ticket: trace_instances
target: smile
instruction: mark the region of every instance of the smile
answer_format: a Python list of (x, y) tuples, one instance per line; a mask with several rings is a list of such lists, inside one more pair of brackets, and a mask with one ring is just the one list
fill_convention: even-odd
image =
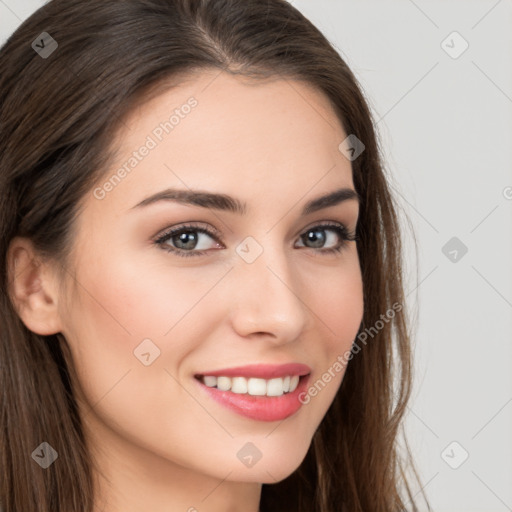
[(272, 421), (281, 421), (293, 415), (304, 405), (299, 398), (300, 394), (306, 390), (310, 374), (300, 376), (289, 376), (266, 379), (252, 377), (247, 379), (243, 377), (205, 376), (196, 376), (194, 380), (200, 388), (200, 393), (204, 393), (206, 398), (211, 399), (237, 414), (254, 420), (271, 422)]
[(221, 376), (200, 376), (201, 382), (209, 387), (214, 387), (222, 391), (230, 391), (237, 394), (247, 394), (253, 396), (278, 396), (295, 391), (299, 382), (299, 375), (288, 376), (270, 379), (256, 378), (247, 378), (240, 376), (235, 377)]

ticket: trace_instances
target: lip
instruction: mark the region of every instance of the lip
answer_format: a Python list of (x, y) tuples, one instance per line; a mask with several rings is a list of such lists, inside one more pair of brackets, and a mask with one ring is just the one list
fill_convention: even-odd
[(195, 375), (196, 377), (201, 376), (220, 376), (235, 377), (239, 376), (249, 378), (259, 378), (268, 379), (296, 375), (303, 376), (311, 373), (311, 368), (305, 364), (295, 363), (288, 363), (286, 364), (277, 365), (261, 364), (255, 364), (209, 371), (206, 371)]
[[(300, 409), (303, 404), (299, 399), (300, 394), (306, 391), (310, 375), (311, 374), (300, 376), (298, 386), (293, 392), (284, 394), (280, 396), (254, 396), (247, 394), (239, 394), (228, 391), (222, 391), (213, 387), (209, 387), (204, 384), (197, 378), (193, 379), (197, 384), (202, 392), (217, 402), (229, 409), (241, 415), (254, 420), (269, 422), (283, 420), (294, 414)], [(233, 376), (244, 376), (239, 373)], [(219, 374), (227, 376), (224, 372)], [(213, 375), (209, 373), (205, 375)]]

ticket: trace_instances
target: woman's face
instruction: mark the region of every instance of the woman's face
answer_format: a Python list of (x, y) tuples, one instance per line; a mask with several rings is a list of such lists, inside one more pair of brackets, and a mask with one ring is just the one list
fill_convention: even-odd
[[(159, 475), (205, 476), (232, 481), (275, 483), (293, 473), (305, 456), (313, 436), (339, 389), (345, 371), (336, 363), (351, 346), (363, 316), (362, 280), (355, 241), (346, 240), (336, 226), (344, 225), (348, 233), (355, 233), (359, 207), (357, 200), (350, 198), (302, 212), (310, 201), (345, 188), (354, 190), (350, 161), (337, 148), (347, 136), (323, 95), (300, 82), (281, 80), (251, 83), (224, 73), (205, 72), (160, 95), (130, 114), (114, 142), (119, 147), (116, 163), (85, 200), (78, 222), (72, 261), (76, 296), (69, 302), (59, 301), (63, 334), (71, 347), (83, 391), (83, 415), (89, 432), (106, 464), (145, 479), (158, 467)], [(299, 379), (300, 401), (297, 392), (268, 397), (243, 394), (245, 381), (253, 392), (281, 393), (287, 379), (263, 382), (256, 377), (273, 376), (259, 368), (252, 374), (236, 369), (233, 375), (247, 379), (217, 379), (219, 389), (236, 382), (236, 392), (212, 388), (200, 382), (195, 375), (211, 375), (217, 371), (249, 365), (281, 365), (291, 363), (306, 365), (307, 380)], [(169, 189), (191, 196), (196, 193), (222, 195), (221, 199), (171, 200), (162, 193)], [(294, 376), (305, 372), (290, 367), (275, 375)], [(236, 202), (245, 205), (243, 214), (230, 207)], [(170, 228), (181, 230), (164, 239)], [(306, 393), (317, 382), (317, 393)], [(161, 200), (147, 200), (156, 194), (162, 194)]]

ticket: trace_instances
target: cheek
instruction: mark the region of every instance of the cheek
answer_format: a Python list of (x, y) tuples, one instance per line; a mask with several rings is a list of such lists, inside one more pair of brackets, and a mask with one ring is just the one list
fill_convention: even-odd
[(323, 269), (320, 273), (317, 269), (315, 277), (311, 274), (304, 286), (309, 301), (308, 305), (317, 327), (323, 333), (322, 344), (326, 352), (332, 355), (340, 350), (345, 350), (350, 347), (356, 335), (362, 320), (364, 311), (363, 284), (357, 254), (351, 252), (338, 268)]
[[(198, 311), (204, 314), (201, 301), (225, 272), (221, 267), (207, 271), (202, 270), (199, 279), (197, 269), (167, 265), (164, 258), (156, 264), (154, 259), (140, 257), (137, 261), (130, 257), (125, 257), (122, 252), (96, 260), (96, 264), (84, 266), (79, 278), (84, 284), (80, 293), (82, 305), (77, 321), (85, 329), (94, 331), (94, 337), (108, 337), (108, 345), (118, 350), (131, 352), (143, 339), (159, 340), (163, 351), (167, 339), (173, 338), (173, 349), (179, 348), (182, 337), (173, 335), (182, 329), (182, 325), (190, 323), (191, 319), (197, 322)], [(86, 322), (84, 314), (89, 317)], [(122, 343), (116, 344), (121, 339)]]
[(148, 386), (159, 385), (146, 379), (151, 369), (159, 368), (167, 386), (171, 377), (164, 370), (176, 374), (181, 362), (207, 338), (215, 321), (223, 318), (218, 311), (214, 286), (227, 271), (220, 267), (201, 272), (201, 279), (193, 268), (178, 268), (127, 257), (121, 252), (111, 252), (108, 256), (100, 254), (82, 261), (77, 275), (78, 301), (68, 307), (67, 332), (64, 332), (72, 348), (82, 381), (89, 389), (89, 400), (94, 402), (99, 398), (130, 370), (129, 380), (139, 379), (141, 389)]
[(355, 336), (362, 320), (364, 307), (362, 285), (361, 279), (356, 275), (344, 276), (337, 280), (333, 279), (323, 293), (319, 295), (319, 304), (320, 316), (325, 322), (330, 331), (341, 340), (352, 335)]
[[(218, 312), (215, 308), (215, 294), (205, 297), (208, 292), (225, 274), (225, 269), (218, 268), (210, 274), (202, 273), (200, 279), (194, 279), (194, 271), (190, 269), (164, 268), (123, 260), (119, 254), (107, 258), (95, 260), (96, 265), (83, 266), (77, 274), (79, 300), (68, 308), (70, 312), (65, 336), (71, 346), (81, 388), (87, 418), (101, 418), (94, 428), (95, 433), (107, 435), (98, 425), (105, 424), (112, 430), (135, 443), (166, 456), (173, 455), (174, 460), (186, 465), (195, 457), (214, 468), (225, 453), (226, 433), (189, 393), (190, 383), (180, 373), (180, 363), (207, 338)], [(211, 453), (207, 458), (197, 455), (186, 439), (203, 440), (202, 451)], [(207, 430), (215, 431), (217, 451), (211, 450), (209, 437), (204, 435)], [(233, 451), (240, 448), (233, 442)]]
[(316, 409), (317, 413), (311, 416), (317, 418), (323, 417), (334, 398), (342, 382), (349, 359), (350, 350), (357, 335), (364, 314), (363, 284), (359, 264), (357, 258), (347, 258), (346, 265), (337, 269), (329, 269), (329, 275), (316, 275), (316, 286), (311, 279), (306, 285), (309, 309), (314, 320), (313, 327), (315, 334), (312, 338), (316, 342), (307, 346), (310, 360), (319, 362), (314, 372), (311, 376), (308, 384), (308, 388), (301, 398), (302, 403), (307, 405), (306, 409)]

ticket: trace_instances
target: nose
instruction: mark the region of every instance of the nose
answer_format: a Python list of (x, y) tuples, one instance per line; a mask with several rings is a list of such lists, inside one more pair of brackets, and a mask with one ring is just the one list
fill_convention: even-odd
[(299, 277), (291, 268), (282, 252), (266, 249), (250, 264), (242, 258), (236, 261), (235, 268), (232, 273), (235, 284), (235, 291), (231, 296), (230, 316), (233, 328), (241, 336), (245, 337), (260, 336), (266, 336), (275, 344), (283, 344), (296, 340), (304, 329), (309, 317), (306, 298), (301, 296)]

